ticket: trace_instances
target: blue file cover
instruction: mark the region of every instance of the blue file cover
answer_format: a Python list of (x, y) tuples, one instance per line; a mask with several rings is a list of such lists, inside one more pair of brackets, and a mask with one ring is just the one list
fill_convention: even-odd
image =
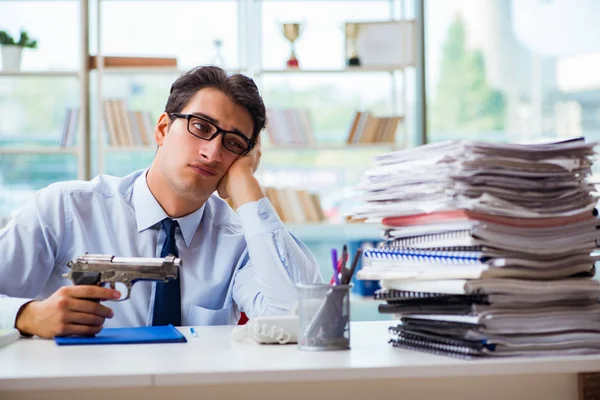
[(127, 328), (106, 328), (94, 336), (55, 337), (55, 341), (57, 345), (89, 345), (112, 344), (130, 344), (153, 343), (170, 343), (179, 342), (183, 343), (187, 342), (185, 336), (178, 331), (172, 324), (167, 326), (155, 326)]

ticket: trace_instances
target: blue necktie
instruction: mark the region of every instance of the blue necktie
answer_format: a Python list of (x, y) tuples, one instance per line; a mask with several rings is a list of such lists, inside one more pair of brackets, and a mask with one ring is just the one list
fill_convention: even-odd
[[(159, 326), (171, 324), (177, 326), (181, 326), (181, 298), (179, 274), (177, 279), (173, 279), (167, 282), (157, 282), (156, 286), (153, 317), (152, 326)], [(166, 238), (161, 251), (161, 257), (165, 257), (170, 254), (179, 257), (175, 239), (175, 233), (178, 222), (171, 219), (167, 218), (161, 222), (162, 227), (166, 233)]]

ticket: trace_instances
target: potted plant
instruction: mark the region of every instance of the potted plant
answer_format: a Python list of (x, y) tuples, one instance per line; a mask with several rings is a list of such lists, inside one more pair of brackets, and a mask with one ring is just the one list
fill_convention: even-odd
[(37, 48), (37, 41), (30, 38), (28, 34), (25, 30), (21, 30), (19, 38), (17, 42), (8, 32), (0, 30), (0, 41), (3, 69), (7, 71), (19, 71), (20, 69), (23, 48), (29, 48), (33, 49)]

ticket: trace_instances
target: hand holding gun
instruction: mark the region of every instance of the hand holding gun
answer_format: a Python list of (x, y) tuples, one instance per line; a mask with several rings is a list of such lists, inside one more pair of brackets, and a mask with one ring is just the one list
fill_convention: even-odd
[[(86, 254), (67, 264), (71, 269), (64, 277), (71, 279), (74, 285), (61, 287), (49, 297), (43, 300), (34, 300), (24, 304), (17, 314), (15, 326), (23, 335), (35, 335), (45, 338), (69, 335), (94, 335), (101, 331), (105, 318), (113, 318), (113, 311), (108, 307), (100, 303), (100, 301), (111, 300), (115, 301), (129, 299), (132, 285), (139, 280), (166, 281), (177, 277), (181, 260), (172, 256), (161, 258), (128, 258), (103, 255)], [(120, 292), (114, 289), (117, 283), (123, 283), (128, 289), (127, 296), (123, 298)], [(111, 288), (106, 288), (107, 283)]]
[(130, 298), (130, 293), (134, 283), (141, 280), (160, 281), (166, 281), (177, 278), (181, 260), (172, 255), (162, 258), (122, 257), (117, 257), (109, 255), (93, 254), (87, 254), (67, 263), (70, 268), (69, 272), (63, 276), (70, 279), (74, 285), (92, 285), (103, 286), (107, 284), (114, 290), (116, 283), (123, 283), (127, 288), (127, 296), (116, 301), (122, 301)]

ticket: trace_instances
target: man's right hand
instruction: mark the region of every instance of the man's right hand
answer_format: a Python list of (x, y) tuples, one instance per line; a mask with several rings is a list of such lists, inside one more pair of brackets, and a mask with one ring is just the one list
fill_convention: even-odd
[(50, 297), (42, 301), (33, 301), (26, 304), (21, 308), (17, 316), (15, 327), (24, 335), (36, 335), (43, 338), (52, 338), (56, 336), (77, 335), (93, 335), (101, 331), (105, 318), (112, 318), (113, 310), (101, 304), (97, 301), (114, 300), (121, 297), (119, 291), (98, 286), (86, 285), (79, 286), (66, 286), (59, 289)]

